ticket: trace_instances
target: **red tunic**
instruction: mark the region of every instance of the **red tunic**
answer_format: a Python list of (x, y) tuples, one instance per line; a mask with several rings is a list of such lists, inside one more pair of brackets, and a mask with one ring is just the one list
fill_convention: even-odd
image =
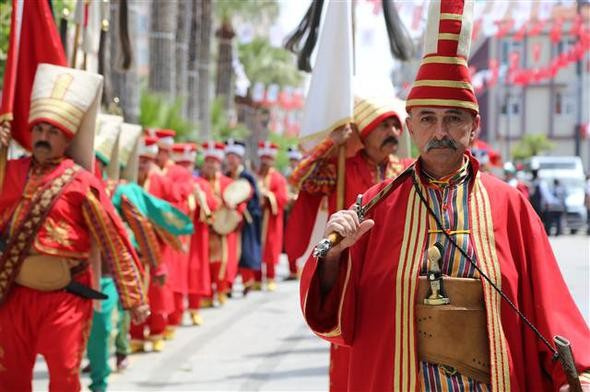
[[(220, 276), (220, 280), (224, 280), (228, 284), (232, 282), (237, 274), (238, 268), (237, 239), (237, 233), (239, 226), (234, 231), (226, 235), (219, 235), (212, 228), (209, 232), (209, 251), (210, 263), (221, 263)], [(207, 180), (217, 202), (220, 206), (224, 204), (222, 195), (224, 191), (234, 180), (218, 172), (215, 177)], [(237, 208), (241, 215), (246, 204), (242, 204)]]
[[(179, 237), (183, 249), (177, 250), (170, 246), (163, 247), (162, 257), (166, 262), (168, 266), (168, 275), (166, 284), (172, 292), (183, 294), (187, 294), (189, 289), (188, 281), (189, 267), (189, 254), (190, 240), (191, 236), (184, 235)], [(194, 184), (191, 173), (185, 168), (171, 162), (162, 171), (162, 175), (166, 177), (169, 183), (172, 198), (171, 203), (186, 215), (191, 216), (195, 212), (190, 210), (192, 209), (188, 199), (192, 196)]]
[(191, 238), (189, 258), (188, 290), (190, 294), (196, 294), (203, 297), (211, 297), (211, 282), (209, 260), (209, 236), (208, 219), (204, 209), (200, 204), (203, 200), (211, 212), (215, 211), (218, 207), (218, 202), (215, 198), (209, 184), (205, 179), (198, 177), (194, 177), (194, 180), (204, 198), (196, 202), (196, 208), (193, 215), (193, 222), (195, 231)]
[[(299, 258), (307, 248), (316, 218), (322, 195), (328, 195), (328, 214), (336, 213), (337, 196), (336, 192), (337, 172), (335, 159), (318, 160), (309, 168), (310, 173), (302, 183), (298, 199), (289, 218), (286, 249), (290, 257)], [(361, 194), (371, 187), (386, 178), (395, 178), (411, 163), (413, 159), (401, 159), (391, 154), (386, 165), (376, 165), (370, 162), (361, 150), (352, 157), (346, 159), (344, 207), (347, 208), (356, 202), (357, 195)], [(336, 347), (332, 345), (331, 350), (330, 379), (330, 389), (334, 391), (346, 390), (346, 385), (348, 362), (348, 349), (343, 347)]]
[[(412, 186), (413, 170), (396, 179), (393, 189), (368, 215), (376, 221), (373, 229), (343, 255), (338, 283), (320, 305), (319, 284), (315, 274), (317, 261), (311, 257), (304, 269), (301, 285), (301, 303), (306, 320), (316, 334), (334, 343), (350, 347), (349, 390), (417, 390), (420, 385), (414, 321), (416, 282), (424, 255), (429, 217)], [(473, 177), (466, 200), (469, 204), (470, 239), (474, 245), (478, 264), (503, 290), (506, 294), (539, 329), (544, 336), (564, 335), (570, 340), (574, 348), (578, 371), (590, 369), (590, 353), (586, 348), (590, 333), (564, 283), (542, 224), (528, 202), (521, 194), (493, 176), (477, 172), (477, 163), (472, 159)], [(555, 390), (566, 382), (558, 361), (552, 361), (550, 353), (490, 286), (482, 280), (487, 315), (488, 333), (490, 345), (492, 390), (511, 390), (534, 391)], [(388, 180), (370, 189), (364, 196), (365, 203), (392, 180)]]
[(274, 265), (278, 264), (280, 254), (282, 249), (283, 241), (283, 211), (285, 206), (288, 201), (287, 186), (285, 178), (274, 168), (270, 168), (265, 176), (258, 176), (258, 182), (263, 202), (262, 229), (262, 261), (267, 264), (271, 263)]
[[(37, 253), (83, 260), (88, 259), (92, 240), (100, 247), (103, 258), (109, 265), (125, 308), (130, 308), (145, 302), (141, 287), (142, 267), (128, 238), (123, 225), (101, 183), (92, 173), (81, 170), (67, 186), (51, 209), (38, 232), (32, 245), (32, 251)], [(40, 178), (29, 174), (31, 163), (31, 157), (7, 161), (6, 176), (0, 197), (0, 230), (8, 229), (9, 233), (14, 234), (15, 222), (21, 219), (27, 201), (23, 196), (38, 189), (44, 184), (62, 174), (64, 170), (75, 165), (71, 159), (64, 159), (52, 170)], [(14, 211), (14, 218), (8, 222)]]

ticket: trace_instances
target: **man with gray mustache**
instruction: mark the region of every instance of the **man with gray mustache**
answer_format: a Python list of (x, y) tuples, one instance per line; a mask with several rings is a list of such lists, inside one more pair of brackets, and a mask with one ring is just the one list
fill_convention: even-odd
[[(331, 242), (331, 248), (307, 260), (301, 279), (301, 307), (308, 326), (320, 337), (350, 351), (346, 391), (568, 391), (571, 384), (559, 362), (552, 359), (556, 350), (546, 339), (558, 335), (566, 336), (576, 352), (570, 366), (579, 372), (583, 390), (590, 391), (590, 351), (586, 349), (590, 333), (564, 282), (542, 224), (527, 199), (518, 191), (492, 175), (482, 172), (478, 162), (469, 151), (480, 125), (480, 114), (467, 63), (473, 16), (473, 1), (431, 1), (425, 40), (425, 54), (406, 103), (406, 124), (420, 155), (415, 163), (394, 180), (387, 180), (369, 189), (362, 197), (361, 216), (351, 209), (338, 211), (329, 218), (324, 234), (326, 239), (338, 233), (343, 240)], [(520, 311), (537, 329), (531, 330), (515, 310)]]

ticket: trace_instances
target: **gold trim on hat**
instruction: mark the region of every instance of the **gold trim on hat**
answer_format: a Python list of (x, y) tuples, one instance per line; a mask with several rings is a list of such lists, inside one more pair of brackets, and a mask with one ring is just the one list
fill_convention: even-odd
[(445, 87), (454, 88), (465, 89), (469, 90), (473, 92), (473, 88), (471, 84), (472, 83), (459, 81), (443, 80), (419, 80), (414, 82), (413, 87)]
[(462, 14), (446, 13), (441, 13), (439, 19), (440, 20), (457, 20), (462, 21), (463, 17), (463, 15)]
[(479, 113), (479, 108), (477, 104), (472, 102), (458, 100), (446, 99), (413, 99), (406, 102), (406, 107), (417, 106), (437, 106), (456, 107), (468, 109), (473, 110)]
[(85, 113), (84, 111), (77, 107), (69, 103), (62, 100), (55, 99), (49, 98), (40, 98), (33, 101), (32, 100), (30, 112), (38, 110), (53, 110), (57, 109), (60, 111), (64, 112), (64, 114), (74, 119), (77, 121), (81, 121)]
[[(364, 128), (374, 121), (377, 118), (385, 113), (392, 112), (392, 117), (398, 115), (392, 108), (385, 106), (380, 107), (374, 107), (370, 112), (363, 116), (358, 116), (355, 120), (360, 131), (364, 130)], [(358, 118), (360, 117), (363, 119)]]
[(51, 110), (43, 110), (33, 117), (29, 117), (29, 122), (44, 118), (55, 121), (57, 123), (62, 125), (73, 135), (77, 134), (78, 126), (73, 123), (66, 117), (64, 117), (63, 113)]
[(59, 121), (61, 123), (63, 122), (66, 127), (71, 130), (74, 135), (76, 133), (80, 123), (80, 120), (74, 118), (68, 114), (55, 108), (48, 106), (50, 107), (37, 108), (30, 112), (29, 123), (36, 120), (44, 117)]
[(53, 98), (63, 100), (63, 99), (73, 80), (73, 75), (66, 73), (58, 76), (56, 79), (50, 96)]
[(448, 33), (439, 33), (438, 35), (438, 39), (441, 40), (451, 40), (458, 41), (460, 37), (460, 34)]
[(429, 56), (431, 57), (426, 57), (422, 59), (422, 64), (429, 64), (433, 63), (442, 64), (451, 64), (462, 65), (466, 67), (467, 67), (467, 61), (464, 59), (459, 57), (443, 56)]

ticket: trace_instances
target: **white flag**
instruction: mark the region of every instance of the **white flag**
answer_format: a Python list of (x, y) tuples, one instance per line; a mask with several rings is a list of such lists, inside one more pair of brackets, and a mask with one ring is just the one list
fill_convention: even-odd
[(352, 84), (353, 62), (352, 33), (351, 6), (352, 2), (346, 1), (330, 0), (327, 5), (323, 26), (320, 31), (316, 58), (311, 77), (310, 85), (305, 103), (301, 137), (301, 147), (307, 152), (321, 142), (332, 130), (353, 120), (353, 101)]

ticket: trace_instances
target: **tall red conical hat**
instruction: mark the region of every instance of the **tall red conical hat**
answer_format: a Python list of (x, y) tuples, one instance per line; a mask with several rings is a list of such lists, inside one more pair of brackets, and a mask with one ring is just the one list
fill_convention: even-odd
[(467, 61), (470, 51), (474, 2), (470, 0), (431, 0), (425, 36), (424, 55), (414, 83), (407, 98), (406, 107), (407, 111), (416, 106), (443, 107), (451, 107), (467, 109), (479, 114), (479, 109), (472, 85)]

